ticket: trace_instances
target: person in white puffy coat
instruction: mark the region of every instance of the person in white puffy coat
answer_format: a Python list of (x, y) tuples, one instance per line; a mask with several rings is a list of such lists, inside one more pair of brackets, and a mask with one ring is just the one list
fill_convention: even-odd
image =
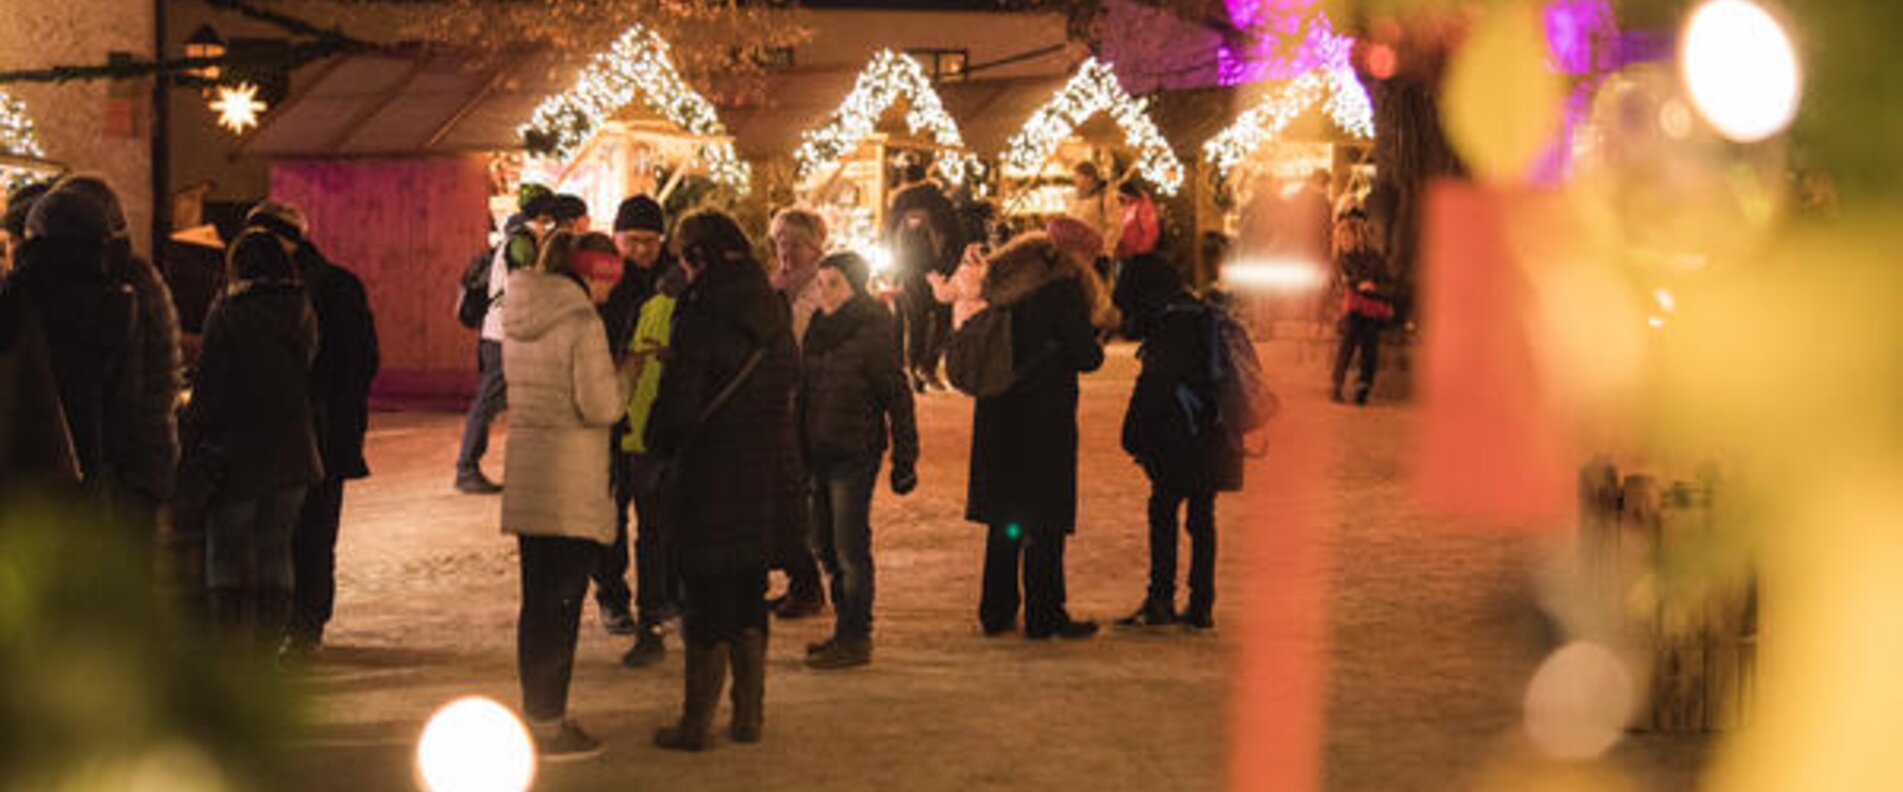
[(502, 531), (518, 536), (522, 593), (517, 643), (525, 715), (544, 759), (572, 759), (598, 754), (601, 747), (565, 716), (581, 609), (592, 567), (615, 535), (614, 503), (609, 485), (609, 433), (627, 402), (626, 377), (616, 371), (591, 294), (603, 300), (618, 275), (619, 257), (593, 255), (581, 236), (563, 232), (548, 239), (535, 266), (510, 274), (504, 316), (503, 367), (512, 395), (505, 475), (509, 485), (502, 495)]

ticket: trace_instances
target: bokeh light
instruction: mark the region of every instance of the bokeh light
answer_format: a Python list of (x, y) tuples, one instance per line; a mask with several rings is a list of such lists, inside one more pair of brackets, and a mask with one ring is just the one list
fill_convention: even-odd
[(1530, 682), (1525, 699), (1525, 727), (1527, 735), (1542, 753), (1558, 759), (1588, 759), (1600, 755), (1620, 740), (1636, 699), (1632, 676), (1615, 652), (1591, 642), (1574, 642), (1562, 647), (1543, 663)]
[(1700, 114), (1725, 137), (1740, 142), (1754, 142), (1772, 136), (1787, 127), (1795, 116), (1800, 97), (1800, 71), (1795, 49), (1785, 30), (1764, 8), (1746, 0), (1711, 0), (1694, 11), (1685, 28), (1681, 51), (1680, 70), (1692, 99)]
[(490, 699), (472, 696), (456, 700), (437, 711), (430, 719), (419, 740), (416, 755), (417, 768), (423, 788), (431, 792), (525, 792), (534, 780), (536, 759), (534, 748), (526, 729), (509, 709)]

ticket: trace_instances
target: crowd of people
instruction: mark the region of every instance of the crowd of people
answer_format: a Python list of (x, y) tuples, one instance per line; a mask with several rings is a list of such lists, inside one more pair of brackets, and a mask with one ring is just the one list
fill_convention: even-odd
[[(730, 215), (704, 208), (672, 221), (649, 195), (624, 199), (607, 231), (595, 232), (582, 199), (527, 186), (496, 247), (472, 266), (459, 315), (478, 332), (479, 388), (468, 413), (453, 484), (462, 493), (500, 496), (499, 527), (518, 542), (521, 594), (516, 644), (523, 713), (545, 759), (590, 757), (602, 747), (566, 714), (578, 634), (591, 582), (604, 629), (633, 638), (622, 663), (644, 669), (667, 656), (666, 625), (678, 618), (685, 664), (681, 717), (653, 736), (661, 748), (706, 749), (723, 693), (732, 699), (731, 740), (762, 739), (769, 621), (834, 612), (832, 636), (806, 647), (806, 665), (828, 671), (872, 663), (876, 581), (870, 506), (881, 481), (900, 497), (920, 486), (915, 395), (956, 386), (975, 397), (965, 518), (985, 529), (982, 592), (974, 610), (983, 634), (1084, 640), (1100, 628), (1067, 609), (1064, 549), (1077, 526), (1079, 378), (1102, 367), (1109, 336), (1136, 340), (1141, 368), (1122, 425), (1122, 444), (1150, 480), (1150, 583), (1124, 627), (1214, 627), (1217, 493), (1241, 488), (1245, 392), (1260, 364), (1220, 300), (1198, 296), (1163, 250), (1157, 205), (1129, 181), (1112, 190), (1089, 164), (1077, 168), (1074, 211), (1006, 239), (995, 224), (973, 223), (917, 165), (907, 170), (884, 229), (894, 264), (881, 274), (857, 253), (835, 250), (821, 215), (800, 206), (778, 211), (759, 249)], [(6, 372), (3, 487), (42, 481), (95, 501), (130, 532), (202, 535), (204, 614), (217, 631), (293, 657), (319, 649), (334, 594), (334, 552), (345, 482), (363, 476), (369, 390), (378, 368), (376, 329), (361, 281), (317, 251), (308, 219), (293, 205), (259, 203), (227, 250), (226, 282), (193, 348), (189, 392), (177, 323), (163, 277), (131, 251), (124, 215), (105, 183), (80, 176), (11, 197), (7, 219), (14, 265), (0, 288), (0, 372)], [(1363, 355), (1358, 399), (1365, 402), (1385, 300), (1366, 218), (1346, 217), (1336, 230), (1350, 284), (1342, 349)], [(481, 469), (494, 418), (511, 411), (502, 481)], [(1187, 606), (1177, 609), (1177, 544), (1190, 535)], [(786, 576), (782, 595), (768, 599), (772, 571)]]

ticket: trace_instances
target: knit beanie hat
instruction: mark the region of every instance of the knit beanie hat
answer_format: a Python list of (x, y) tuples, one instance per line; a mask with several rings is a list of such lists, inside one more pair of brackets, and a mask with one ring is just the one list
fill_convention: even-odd
[(121, 203), (115, 192), (102, 178), (88, 175), (77, 175), (64, 178), (54, 186), (52, 193), (68, 193), (77, 195), (96, 204), (106, 223), (106, 235), (112, 237), (123, 237), (129, 234), (129, 225)]
[(1052, 241), (1059, 249), (1088, 261), (1092, 261), (1103, 252), (1103, 237), (1097, 230), (1077, 219), (1062, 215), (1051, 217), (1047, 222), (1046, 231)]
[(818, 263), (819, 268), (829, 268), (838, 270), (847, 281), (856, 295), (866, 295), (870, 269), (865, 259), (856, 253), (846, 251), (829, 254)]
[(76, 192), (55, 189), (33, 203), (26, 220), (26, 234), (32, 238), (54, 238), (102, 240), (109, 235), (109, 224), (103, 206), (96, 200)]
[(646, 195), (637, 195), (623, 200), (618, 207), (613, 225), (613, 232), (636, 230), (665, 233), (665, 221), (663, 209), (654, 199)]
[(579, 219), (588, 215), (588, 207), (585, 201), (577, 195), (563, 193), (554, 195), (550, 210), (553, 217), (557, 222), (565, 222)]

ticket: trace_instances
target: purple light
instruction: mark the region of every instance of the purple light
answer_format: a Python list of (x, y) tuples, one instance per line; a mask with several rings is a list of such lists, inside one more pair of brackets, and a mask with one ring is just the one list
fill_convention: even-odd
[(1556, 69), (1566, 74), (1581, 75), (1609, 71), (1614, 67), (1615, 49), (1620, 33), (1609, 0), (1553, 0), (1544, 11), (1544, 26), (1549, 49)]
[(1318, 7), (1318, 0), (1223, 0), (1231, 21), (1236, 29), (1244, 32), (1251, 39), (1245, 42), (1220, 44), (1217, 51), (1219, 82), (1224, 85), (1236, 85), (1262, 80), (1286, 80), (1317, 69), (1347, 65), (1354, 39), (1336, 34), (1331, 21)]

